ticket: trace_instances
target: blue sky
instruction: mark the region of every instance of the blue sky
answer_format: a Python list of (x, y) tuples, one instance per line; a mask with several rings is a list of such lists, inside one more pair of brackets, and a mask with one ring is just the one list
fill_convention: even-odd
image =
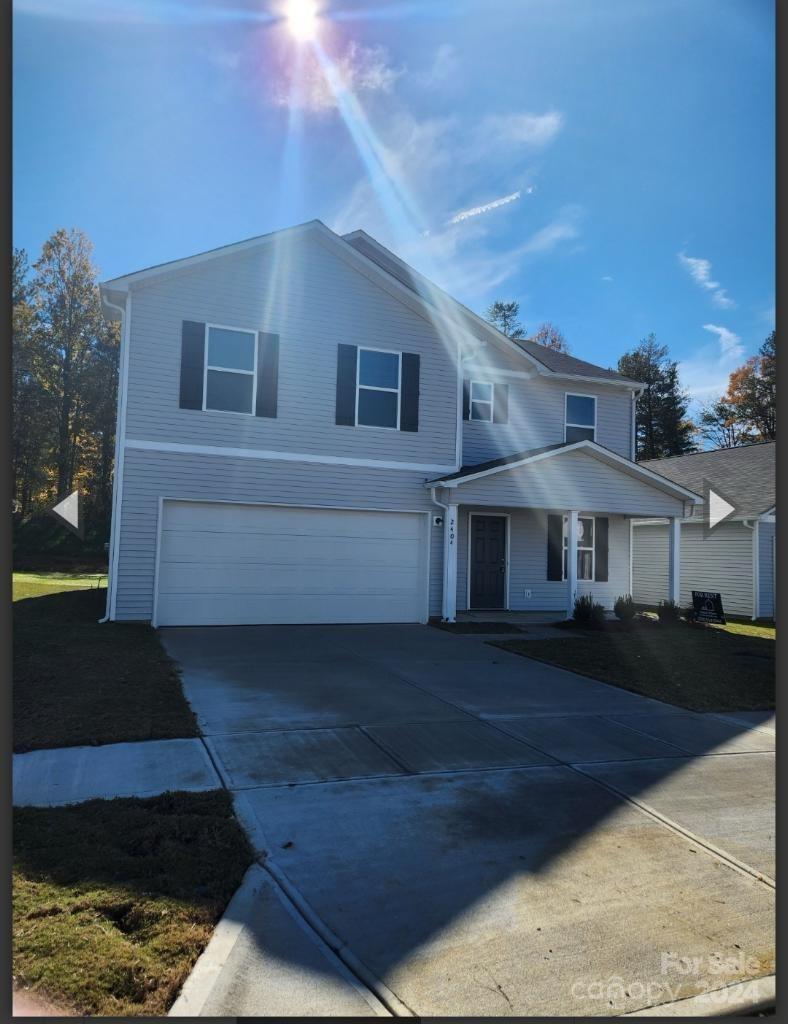
[[(16, 0), (14, 31), (14, 237), (33, 255), (57, 226), (79, 226), (92, 238), (102, 277), (109, 277), (317, 217), (341, 232), (363, 227), (479, 313), (495, 298), (520, 300), (522, 321), (530, 331), (548, 319), (563, 331), (575, 355), (608, 366), (652, 330), (680, 362), (683, 381), (701, 401), (723, 391), (729, 371), (755, 351), (774, 323), (774, 104), (773, 13), (771, 0), (379, 0), (324, 0), (317, 31), (322, 63), (311, 44), (294, 42), (277, 0), (112, 0)], [(324, 68), (342, 88), (331, 90)]]

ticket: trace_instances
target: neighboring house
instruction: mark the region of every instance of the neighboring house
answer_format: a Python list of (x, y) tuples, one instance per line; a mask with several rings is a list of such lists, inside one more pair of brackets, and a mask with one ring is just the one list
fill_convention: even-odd
[(155, 625), (423, 621), (435, 614), (452, 621), (458, 608), (570, 611), (575, 594), (591, 592), (607, 606), (629, 589), (631, 516), (683, 518), (699, 497), (690, 489), (632, 461), (634, 401), (639, 385), (614, 372), (524, 341), (515, 343), (434, 286), (361, 231), (340, 237), (316, 220), (306, 224), (117, 278), (100, 287), (106, 314), (123, 322), (107, 617), (115, 620), (151, 620)]
[[(708, 501), (695, 507), (692, 515), (680, 523), (680, 590), (671, 595), (667, 573), (669, 527), (666, 522), (633, 522), (632, 563), (632, 593), (636, 602), (651, 605), (670, 596), (685, 607), (691, 604), (691, 590), (718, 591), (722, 596), (724, 610), (731, 615), (773, 619), (775, 612), (776, 441), (696, 453), (678, 457), (646, 461), (639, 464), (705, 496), (709, 487), (734, 509), (713, 530), (707, 531)], [(725, 512), (725, 507), (718, 503), (717, 508)]]

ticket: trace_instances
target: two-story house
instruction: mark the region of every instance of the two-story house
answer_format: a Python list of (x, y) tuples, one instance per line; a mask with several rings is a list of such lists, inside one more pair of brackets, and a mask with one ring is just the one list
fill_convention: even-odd
[[(590, 592), (607, 606), (630, 589), (630, 522), (633, 517), (683, 518), (697, 494), (633, 461), (634, 403), (639, 384), (616, 373), (526, 341), (513, 342), (421, 276), (362, 231), (340, 237), (317, 221), (113, 279), (100, 288), (105, 313), (123, 323), (107, 618), (173, 625), (338, 622), (422, 622), (434, 614), (451, 621), (459, 608), (571, 611), (575, 594)], [(676, 575), (678, 551), (671, 547), (668, 570)]]

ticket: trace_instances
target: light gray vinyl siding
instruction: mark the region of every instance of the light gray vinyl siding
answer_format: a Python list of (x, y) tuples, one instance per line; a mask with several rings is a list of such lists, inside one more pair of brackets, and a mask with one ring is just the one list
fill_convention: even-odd
[(684, 502), (670, 496), (650, 485), (581, 451), (569, 451), (560, 453), (527, 465), (494, 473), (443, 491), (451, 503), (509, 506), (524, 506), (557, 510), (584, 509), (605, 514), (611, 511), (624, 514), (648, 516), (681, 515)]
[[(504, 424), (468, 420), (463, 422), (463, 465), (473, 465), (506, 455), (564, 441), (564, 414), (566, 393), (579, 393), (597, 396), (597, 442), (627, 458), (631, 458), (631, 401), (629, 389), (568, 380), (556, 381), (540, 375), (527, 380), (495, 374), (495, 367), (512, 368), (508, 358), (496, 352), (486, 358), (494, 360), (488, 372), (464, 369), (464, 378), (497, 381), (508, 384), (508, 422)], [(516, 368), (521, 371), (529, 369), (524, 359)]]
[(442, 528), (432, 526), (432, 516), (439, 512), (423, 485), (424, 475), (407, 471), (307, 464), (207, 455), (191, 455), (133, 450), (126, 451), (121, 522), (116, 618), (123, 620), (150, 619), (152, 614), (157, 526), (160, 498), (259, 503), (422, 511), (429, 514), (430, 572), (430, 614), (441, 613)]
[(775, 523), (762, 521), (759, 524), (759, 553), (760, 617), (771, 618), (775, 613), (775, 581), (774, 577), (775, 561), (774, 547), (775, 529)]
[[(462, 611), (468, 607), (468, 530), (470, 513), (489, 514), (510, 512), (509, 586), (508, 593), (510, 610), (565, 612), (567, 597), (567, 582), (547, 580), (547, 513), (540, 510), (508, 510), (504, 508), (462, 507), (459, 511), (457, 595), (457, 608)], [(590, 594), (607, 608), (612, 608), (617, 596), (629, 593), (629, 521), (623, 516), (609, 515), (609, 569), (607, 582), (578, 581), (578, 594)], [(525, 597), (529, 589), (531, 597)]]
[[(681, 572), (680, 602), (683, 607), (691, 605), (691, 590), (708, 590), (721, 593), (724, 610), (729, 614), (737, 616), (751, 616), (753, 611), (752, 550), (752, 532), (739, 521), (720, 524), (708, 537), (704, 537), (703, 525), (682, 523), (680, 556)], [(661, 525), (635, 526), (633, 530), (633, 596), (636, 602), (652, 605), (667, 597), (668, 527)]]
[[(456, 356), (451, 339), (441, 337), (433, 325), (338, 255), (315, 236), (304, 236), (214, 260), (141, 283), (132, 290), (126, 435), (131, 439), (356, 457), (451, 466), (456, 463), (457, 399)], [(178, 408), (182, 320), (273, 332), (281, 337), (277, 418)], [(414, 353), (420, 356), (419, 432), (335, 425), (337, 347), (340, 343)]]

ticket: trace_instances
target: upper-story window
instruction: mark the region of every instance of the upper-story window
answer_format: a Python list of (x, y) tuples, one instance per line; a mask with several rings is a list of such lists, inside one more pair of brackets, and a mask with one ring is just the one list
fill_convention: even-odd
[(356, 424), (359, 425), (399, 429), (400, 421), (401, 377), (401, 353), (383, 350), (358, 348), (356, 407)]
[(485, 422), (493, 422), (493, 384), (491, 383), (472, 380), (470, 384), (470, 419)]
[(255, 409), (257, 357), (256, 332), (208, 325), (205, 355), (204, 409), (253, 414)]
[(596, 441), (596, 396), (567, 393), (565, 401), (565, 441), (570, 443), (585, 440)]

